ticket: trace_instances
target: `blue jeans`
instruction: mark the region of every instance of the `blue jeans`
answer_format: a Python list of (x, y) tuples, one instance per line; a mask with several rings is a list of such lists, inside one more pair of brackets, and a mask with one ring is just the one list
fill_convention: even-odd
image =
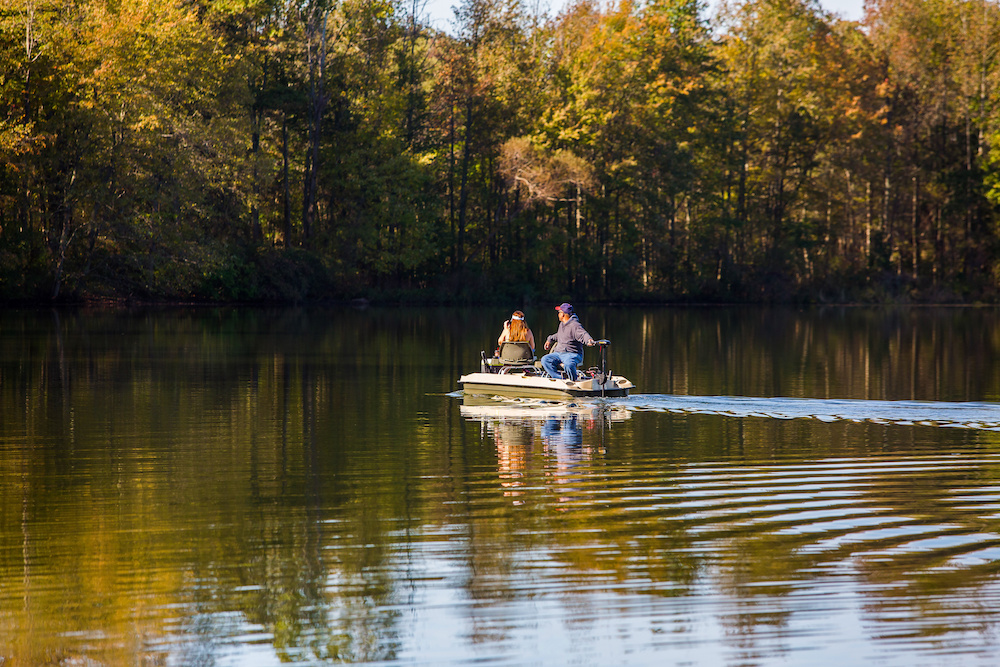
[(570, 352), (553, 352), (542, 357), (541, 362), (544, 369), (551, 378), (560, 378), (559, 369), (560, 365), (564, 368), (570, 380), (576, 380), (577, 374), (577, 367), (583, 360), (583, 354)]

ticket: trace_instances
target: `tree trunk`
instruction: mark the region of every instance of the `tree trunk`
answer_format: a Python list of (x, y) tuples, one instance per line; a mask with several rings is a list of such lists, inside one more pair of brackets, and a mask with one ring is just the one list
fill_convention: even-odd
[(263, 236), (260, 221), (260, 208), (261, 192), (259, 167), (260, 159), (260, 127), (262, 120), (263, 112), (257, 109), (252, 112), (252, 149), (251, 153), (252, 165), (253, 193), (253, 201), (251, 207), (251, 231), (252, 239), (256, 242), (260, 242)]
[(452, 270), (456, 269), (460, 264), (460, 259), (457, 235), (455, 192), (455, 182), (456, 160), (455, 152), (456, 144), (455, 109), (452, 104), (449, 116), (449, 158), (448, 181), (447, 187), (448, 191), (448, 214), (451, 234), (452, 256)]
[(471, 90), (466, 103), (465, 124), (462, 161), (460, 171), (460, 182), (457, 229), (456, 251), (461, 266), (465, 262), (464, 251), (468, 194), (468, 175), (472, 156), (471, 146), (474, 115), (474, 105)]
[(918, 211), (919, 197), (918, 193), (919, 181), (918, 176), (914, 176), (913, 181), (911, 227), (912, 259), (912, 279), (918, 280), (919, 256), (919, 215)]
[(282, 123), (282, 148), (283, 166), (282, 170), (283, 186), (283, 214), (284, 244), (286, 248), (290, 247), (292, 242), (291, 206), (290, 197), (289, 166), (288, 127), (287, 126), (287, 114), (283, 114)]
[(865, 234), (865, 248), (866, 268), (870, 269), (872, 266), (871, 244), (872, 234), (873, 208), (874, 204), (872, 197), (872, 185), (871, 180), (868, 180), (866, 186), (866, 211)]
[[(315, 222), (318, 187), (319, 160), (321, 136), (321, 125), (326, 103), (325, 79), (326, 39), (327, 15), (324, 10), (321, 19), (317, 16), (318, 10), (314, 10), (310, 17), (308, 30), (310, 34), (308, 40), (311, 84), (309, 98), (309, 137), (310, 141), (306, 180), (305, 197), (303, 204), (303, 240), (307, 243), (311, 237), (313, 224)], [(319, 43), (313, 54), (314, 34), (317, 29), (320, 33)]]

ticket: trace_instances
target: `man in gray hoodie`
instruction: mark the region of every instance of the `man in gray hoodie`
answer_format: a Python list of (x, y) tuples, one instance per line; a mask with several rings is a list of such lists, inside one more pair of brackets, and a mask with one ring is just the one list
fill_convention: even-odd
[(577, 367), (583, 360), (583, 345), (592, 346), (596, 344), (591, 335), (584, 329), (569, 303), (564, 303), (554, 308), (558, 312), (559, 326), (557, 332), (549, 336), (544, 343), (544, 349), (547, 350), (555, 343), (552, 352), (542, 357), (541, 364), (550, 377), (555, 378), (561, 377), (559, 373), (560, 365), (564, 368), (570, 380), (576, 380), (577, 374)]

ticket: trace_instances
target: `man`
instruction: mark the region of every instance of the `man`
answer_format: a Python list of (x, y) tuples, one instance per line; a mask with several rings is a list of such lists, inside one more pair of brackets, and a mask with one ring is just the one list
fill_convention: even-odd
[(550, 346), (555, 345), (552, 352), (542, 357), (541, 362), (544, 369), (551, 378), (560, 378), (559, 369), (562, 366), (570, 380), (576, 380), (577, 374), (577, 367), (583, 360), (583, 345), (591, 346), (595, 345), (595, 341), (583, 327), (573, 310), (572, 304), (563, 303), (555, 308), (560, 323), (557, 332), (549, 336), (544, 343), (544, 349), (549, 350)]

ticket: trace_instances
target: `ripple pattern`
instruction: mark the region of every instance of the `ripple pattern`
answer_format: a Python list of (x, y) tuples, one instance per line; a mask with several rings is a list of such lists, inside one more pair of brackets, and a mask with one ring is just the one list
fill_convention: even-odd
[[(638, 653), (670, 651), (694, 664), (834, 664), (841, 664), (843, 646), (851, 644), (850, 664), (990, 664), (1000, 628), (1000, 455), (989, 449), (966, 449), (952, 453), (803, 460), (693, 462), (659, 457), (616, 457), (587, 443), (567, 443), (541, 435), (541, 456), (534, 437), (533, 455), (513, 456), (508, 448), (500, 471), (505, 501), (540, 520), (525, 523), (509, 537), (518, 562), (492, 585), (535, 599), (561, 599), (566, 607), (581, 611), (581, 623), (604, 613), (622, 618), (633, 614), (657, 627), (652, 639), (634, 625), (626, 634)], [(486, 484), (472, 491), (478, 511), (495, 516), (498, 507)], [(485, 421), (487, 431), (514, 428), (512, 422)], [(516, 470), (503, 470), (504, 461), (520, 461)], [(704, 650), (717, 641), (719, 653)]]
[(1000, 427), (1000, 404), (980, 402), (903, 401), (770, 398), (716, 396), (689, 396), (654, 394), (640, 394), (628, 398), (623, 402), (633, 410), (782, 419), (795, 419), (806, 418), (824, 421), (860, 421), (888, 424), (951, 427), (998, 431)]
[(658, 466), (645, 470), (646, 478), (634, 467), (605, 471), (600, 476), (573, 470), (558, 478), (561, 494), (558, 502), (587, 513), (609, 530), (646, 535), (669, 532), (686, 540), (686, 547), (697, 549), (704, 556), (722, 557), (753, 542), (766, 542), (770, 560), (795, 559), (796, 569), (808, 561), (811, 568), (849, 559), (855, 566), (867, 562), (891, 563), (916, 571), (933, 564), (933, 568), (995, 562), (1000, 501), (997, 483), (983, 473), (984, 462), (981, 458), (935, 457), (900, 460), (840, 460), (767, 466), (689, 464), (677, 467), (667, 476)]

